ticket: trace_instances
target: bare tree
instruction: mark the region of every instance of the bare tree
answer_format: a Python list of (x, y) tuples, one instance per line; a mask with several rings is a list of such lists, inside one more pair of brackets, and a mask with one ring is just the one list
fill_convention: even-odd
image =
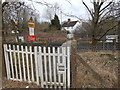
[[(108, 4), (104, 4), (108, 1), (106, 0), (91, 0), (93, 1), (92, 6), (93, 4), (93, 8), (92, 9), (88, 7), (88, 5), (82, 0), (83, 5), (85, 6), (91, 17), (91, 25), (92, 39), (93, 48), (96, 46), (97, 42), (103, 38), (107, 33), (115, 28), (118, 24), (113, 22), (117, 21), (116, 20), (116, 18), (111, 15), (110, 16), (110, 12), (109, 9), (108, 9), (113, 2), (112, 1), (107, 3)], [(105, 25), (103, 26), (108, 25), (106, 28), (102, 26)]]
[[(88, 21), (83, 21), (81, 25), (77, 26), (73, 33), (75, 34), (73, 35), (77, 38), (76, 39), (82, 38), (80, 39), (85, 38), (88, 39), (89, 38), (90, 40), (91, 36), (91, 32), (90, 29), (91, 31), (90, 22)], [(88, 38), (86, 38), (86, 37), (87, 37)]]
[[(2, 7), (2, 13), (3, 11), (2, 16), (3, 32), (6, 32), (2, 35), (5, 35), (5, 33), (11, 32), (12, 31), (10, 30), (15, 30), (15, 32), (17, 32), (16, 30), (19, 30), (19, 33), (16, 33), (16, 38), (17, 36), (18, 38), (18, 34), (23, 32), (24, 31), (23, 35), (25, 33), (26, 33), (28, 25), (28, 20), (31, 16), (31, 13), (34, 11), (36, 13), (32, 8), (28, 6), (23, 2), (3, 2)], [(3, 36), (4, 39), (5, 36)], [(9, 29), (10, 31), (8, 31)]]
[(52, 7), (47, 7), (46, 11), (45, 9), (44, 17), (47, 19), (48, 19), (49, 22), (54, 18), (55, 14), (59, 14), (59, 13), (61, 9), (58, 3), (55, 3), (55, 5), (54, 3)]

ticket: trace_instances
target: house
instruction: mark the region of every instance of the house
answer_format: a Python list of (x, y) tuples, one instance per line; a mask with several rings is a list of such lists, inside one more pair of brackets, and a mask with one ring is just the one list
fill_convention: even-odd
[(69, 18), (68, 21), (62, 24), (62, 30), (66, 30), (72, 33), (77, 27), (79, 24), (80, 26), (80, 22), (76, 21), (71, 21)]

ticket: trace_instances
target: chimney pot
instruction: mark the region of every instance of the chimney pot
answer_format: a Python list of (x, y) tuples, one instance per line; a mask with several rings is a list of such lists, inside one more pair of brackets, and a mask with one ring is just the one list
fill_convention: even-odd
[(69, 17), (68, 22), (70, 22), (71, 21)]

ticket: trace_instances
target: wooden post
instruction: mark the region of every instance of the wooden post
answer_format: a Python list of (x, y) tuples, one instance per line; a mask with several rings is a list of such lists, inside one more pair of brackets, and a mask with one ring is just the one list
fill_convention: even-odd
[(74, 88), (76, 87), (76, 83), (77, 77), (76, 79), (77, 75), (77, 68), (76, 64), (77, 66), (76, 53), (76, 40), (72, 40), (71, 51), (71, 87)]
[[(2, 78), (7, 77), (6, 64), (5, 64), (5, 54), (4, 54), (4, 50), (2, 50), (2, 54), (1, 55), (2, 55), (2, 66), (1, 66), (1, 69), (2, 69), (2, 74), (1, 74), (2, 75)], [(4, 48), (3, 45), (2, 48)], [(3, 44), (4, 45), (4, 44)]]
[(116, 39), (113, 39), (113, 51), (112, 49), (114, 55), (115, 52), (116, 46)]
[[(0, 46), (2, 46), (2, 37), (3, 39), (2, 34), (2, 2), (0, 2)], [(2, 64), (2, 59), (3, 61), (2, 56), (3, 56), (2, 53), (3, 55), (2, 50), (3, 52), (2, 47), (0, 47), (0, 89), (2, 86), (2, 67), (3, 69)]]
[[(118, 61), (118, 88), (120, 88), (120, 61)], [(119, 34), (118, 39), (118, 43), (119, 41), (118, 45), (119, 47), (120, 43), (120, 21), (119, 19), (118, 26), (118, 36)], [(118, 56), (118, 60), (120, 60), (120, 56), (119, 54)], [(118, 52), (120, 55), (120, 50), (118, 50)]]

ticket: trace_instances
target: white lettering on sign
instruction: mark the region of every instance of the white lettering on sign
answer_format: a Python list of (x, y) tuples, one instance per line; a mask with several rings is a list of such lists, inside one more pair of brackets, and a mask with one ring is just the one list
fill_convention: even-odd
[(32, 36), (34, 35), (34, 28), (29, 27), (29, 35)]

